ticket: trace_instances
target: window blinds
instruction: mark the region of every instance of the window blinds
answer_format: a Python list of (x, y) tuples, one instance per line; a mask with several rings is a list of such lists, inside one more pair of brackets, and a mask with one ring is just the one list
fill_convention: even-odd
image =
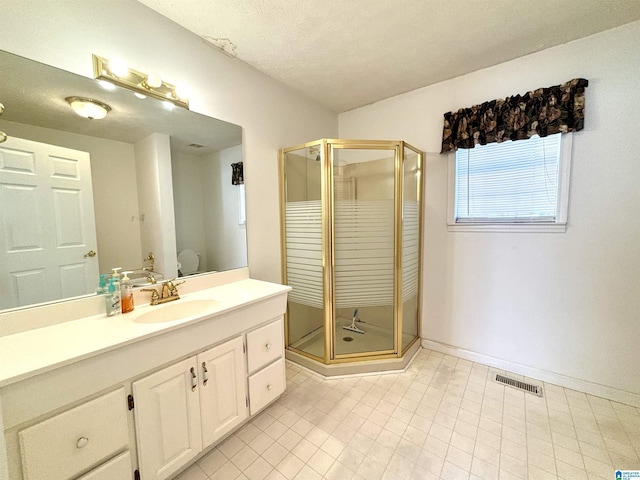
[(541, 138), (537, 135), (527, 140), (511, 141), (477, 146), (471, 149), (459, 149), (456, 153), (456, 223), (521, 223), (552, 222), (556, 220), (558, 205), (558, 186), (561, 133)]

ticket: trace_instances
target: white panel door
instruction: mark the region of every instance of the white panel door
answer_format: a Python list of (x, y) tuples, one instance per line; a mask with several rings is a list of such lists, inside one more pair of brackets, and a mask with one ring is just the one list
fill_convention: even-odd
[(22, 139), (9, 137), (0, 147), (0, 309), (15, 307), (86, 294), (94, 292), (98, 274), (98, 256), (84, 256), (90, 251), (96, 251), (96, 234), (89, 153)]
[(201, 378), (200, 400), (203, 445), (204, 449), (229, 432), (243, 421), (248, 415), (246, 403), (247, 393), (245, 367), (242, 337), (238, 337), (223, 344), (197, 355), (197, 360)]
[(133, 391), (135, 402), (134, 416), (137, 433), (137, 443), (141, 478), (147, 480), (168, 478), (197, 455), (202, 449), (202, 442), (199, 409), (199, 399), (196, 358), (192, 357), (153, 374), (133, 383)]

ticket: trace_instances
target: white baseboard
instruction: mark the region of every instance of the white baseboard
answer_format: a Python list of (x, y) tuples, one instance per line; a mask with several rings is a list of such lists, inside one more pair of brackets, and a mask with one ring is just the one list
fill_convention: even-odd
[(544, 370), (539, 369), (468, 350), (459, 348), (423, 338), (421, 341), (422, 347), (431, 350), (507, 371), (567, 388), (607, 399), (640, 408), (640, 394), (626, 391)]

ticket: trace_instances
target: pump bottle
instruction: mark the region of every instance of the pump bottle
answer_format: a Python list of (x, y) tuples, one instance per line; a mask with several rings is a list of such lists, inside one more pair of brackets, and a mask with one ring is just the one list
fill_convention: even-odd
[(108, 317), (120, 314), (121, 312), (121, 294), (120, 289), (116, 287), (117, 283), (113, 277), (109, 284), (108, 291), (105, 295), (106, 314)]
[(132, 272), (123, 272), (123, 275), (121, 279), (121, 309), (122, 313), (128, 313), (134, 310), (134, 303), (133, 290), (130, 279), (127, 274)]

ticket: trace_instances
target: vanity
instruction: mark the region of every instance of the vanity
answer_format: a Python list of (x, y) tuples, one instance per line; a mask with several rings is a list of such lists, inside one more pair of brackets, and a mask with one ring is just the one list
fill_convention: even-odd
[(181, 299), (161, 305), (150, 306), (148, 292), (135, 291), (136, 309), (129, 314), (106, 317), (99, 297), (86, 298), (76, 309), (72, 302), (32, 308), (29, 315), (43, 317), (41, 327), (0, 336), (0, 404), (4, 446), (0, 437), (0, 465), (5, 455), (8, 467), (4, 473), (10, 480), (59, 479), (104, 480), (141, 478), (145, 480), (172, 478), (280, 396), (285, 390), (283, 319), (289, 287), (250, 279), (247, 267), (222, 273), (191, 278), (179, 287)]

